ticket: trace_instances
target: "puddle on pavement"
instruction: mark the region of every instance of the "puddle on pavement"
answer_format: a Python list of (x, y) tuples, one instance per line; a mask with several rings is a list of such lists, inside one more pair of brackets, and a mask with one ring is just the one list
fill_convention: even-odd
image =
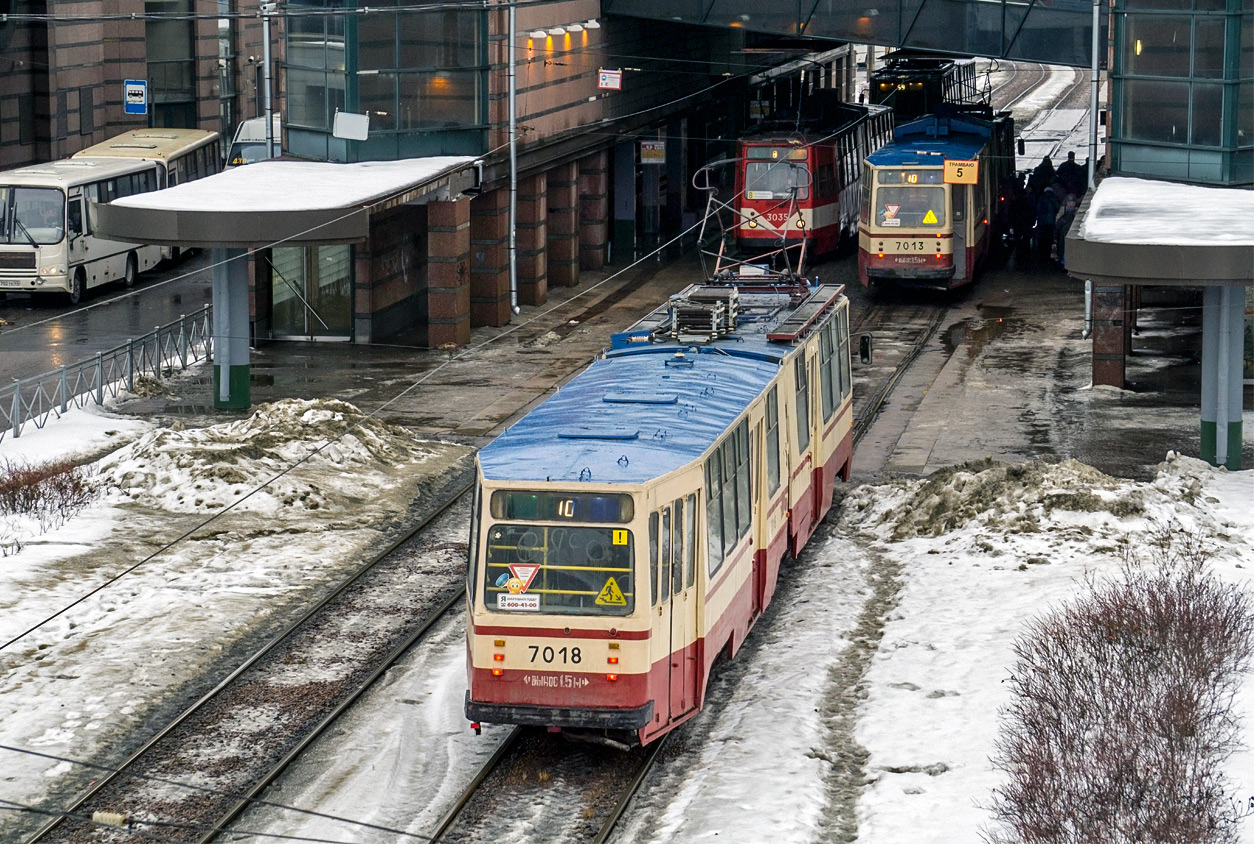
[(1014, 308), (1000, 306), (979, 306), (979, 316), (966, 319), (950, 327), (941, 339), (947, 353), (951, 355), (960, 348), (966, 347), (968, 360), (975, 359), (990, 342), (1002, 335), (1011, 327), (1018, 328), (1021, 320), (1011, 318)]

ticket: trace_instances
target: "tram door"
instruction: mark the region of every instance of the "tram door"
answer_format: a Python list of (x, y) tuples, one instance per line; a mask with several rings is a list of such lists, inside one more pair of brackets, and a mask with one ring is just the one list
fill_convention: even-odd
[(658, 587), (664, 615), (669, 617), (670, 668), (669, 675), (669, 718), (673, 720), (691, 711), (696, 705), (698, 656), (697, 647), (697, 603), (695, 582), (696, 496), (691, 494), (661, 509), (661, 561)]
[(967, 265), (967, 194), (968, 186), (961, 184), (955, 184), (951, 186), (951, 227), (953, 234), (952, 244), (955, 280), (968, 279), (971, 274), (971, 269)]

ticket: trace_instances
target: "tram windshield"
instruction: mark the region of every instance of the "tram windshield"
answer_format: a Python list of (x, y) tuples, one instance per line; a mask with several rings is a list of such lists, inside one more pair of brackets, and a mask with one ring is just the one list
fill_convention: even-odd
[(502, 612), (570, 615), (629, 616), (634, 608), (634, 559), (632, 533), (627, 529), (605, 527), (551, 526), (527, 524), (495, 524), (488, 527), (483, 596), (486, 607)]
[(745, 180), (745, 198), (752, 200), (789, 199), (795, 194), (797, 199), (808, 199), (810, 176), (808, 168), (803, 164), (793, 161), (750, 161), (746, 163)]
[(875, 223), (880, 226), (917, 228), (922, 227), (943, 227), (946, 222), (945, 191), (942, 186), (880, 186), (875, 190)]
[(0, 186), (0, 243), (36, 246), (56, 244), (64, 238), (65, 210), (65, 195), (60, 189), (50, 188)]

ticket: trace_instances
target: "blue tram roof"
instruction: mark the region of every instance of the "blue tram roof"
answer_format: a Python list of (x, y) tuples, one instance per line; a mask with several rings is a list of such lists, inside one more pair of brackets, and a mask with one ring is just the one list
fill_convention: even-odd
[(974, 160), (989, 142), (994, 128), (991, 122), (966, 115), (931, 115), (894, 127), (893, 140), (866, 157), (872, 166), (939, 166), (945, 160)]
[(826, 309), (815, 309), (819, 297), (835, 305), (844, 286), (822, 286), (802, 303), (784, 293), (740, 293), (740, 319), (730, 333), (707, 342), (648, 338), (670, 324), (669, 304), (658, 308), (623, 334), (615, 335), (615, 346), (478, 453), (485, 479), (503, 481), (584, 481), (599, 484), (638, 484), (664, 475), (701, 457), (765, 389), (805, 334), (802, 330), (793, 340), (768, 340), (768, 333), (786, 337), (807, 313), (814, 311), (812, 326)]

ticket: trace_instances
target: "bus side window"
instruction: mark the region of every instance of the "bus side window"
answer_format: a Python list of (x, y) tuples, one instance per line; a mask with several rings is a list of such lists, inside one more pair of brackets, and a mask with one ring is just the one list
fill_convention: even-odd
[(68, 202), (68, 233), (71, 240), (84, 234), (83, 222), (83, 208), (81, 198), (75, 197)]

